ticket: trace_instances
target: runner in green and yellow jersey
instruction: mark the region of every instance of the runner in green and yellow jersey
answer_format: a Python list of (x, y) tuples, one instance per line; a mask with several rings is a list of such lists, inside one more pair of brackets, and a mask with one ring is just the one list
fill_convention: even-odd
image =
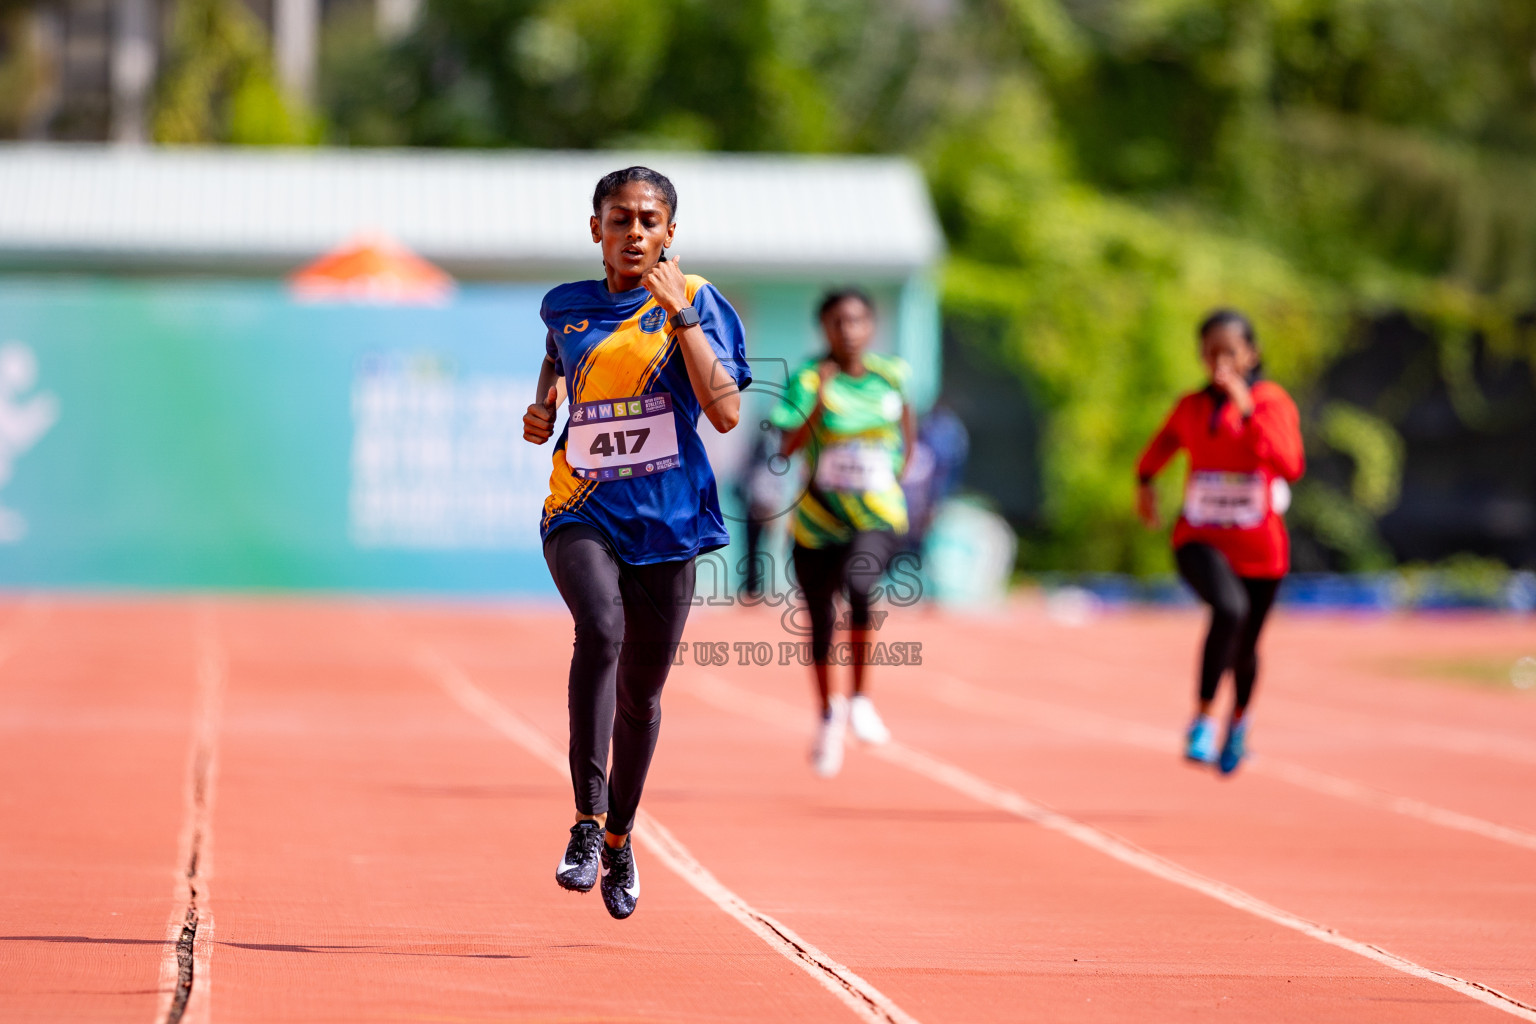
[[(874, 305), (863, 292), (849, 288), (830, 293), (820, 306), (819, 317), (829, 352), (800, 366), (791, 376), (785, 397), (772, 414), (772, 424), (784, 432), (783, 455), (805, 450), (808, 473), (807, 489), (793, 510), (793, 559), (798, 586), (804, 594), (812, 630), (811, 650), (822, 712), (811, 757), (818, 774), (829, 777), (841, 769), (845, 725), (866, 743), (885, 743), (891, 735), (866, 694), (872, 604), (878, 584), (908, 527), (906, 505), (899, 479), (915, 437), (915, 420), (905, 392), (909, 369), (902, 359), (866, 351), (875, 334)], [(848, 701), (832, 693), (828, 668), (839, 593), (848, 600), (853, 693)]]

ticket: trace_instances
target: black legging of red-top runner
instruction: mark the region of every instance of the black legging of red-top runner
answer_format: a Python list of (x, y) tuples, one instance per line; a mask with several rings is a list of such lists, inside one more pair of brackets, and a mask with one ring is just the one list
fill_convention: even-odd
[(840, 592), (846, 594), (849, 604), (849, 623), (855, 629), (868, 629), (872, 624), (871, 608), (876, 590), (900, 539), (890, 531), (856, 532), (849, 543), (809, 549), (796, 543), (792, 551), (796, 580), (805, 597), (811, 624), (811, 653), (815, 664), (825, 664), (831, 647), (836, 615), (836, 599)]
[(633, 826), (661, 723), (660, 696), (682, 636), (695, 589), (694, 559), (639, 565), (621, 562), (601, 532), (582, 523), (559, 527), (544, 540), (544, 555), (554, 580), (575, 621), (575, 639), (568, 686), (570, 734), (569, 761), (577, 811), (589, 815), (607, 814), (606, 830), (616, 835), (627, 834)]
[(1236, 710), (1246, 709), (1251, 699), (1258, 669), (1257, 642), (1278, 590), (1280, 580), (1239, 576), (1222, 553), (1210, 545), (1196, 542), (1183, 545), (1174, 552), (1180, 574), (1211, 609), (1211, 618), (1202, 658), (1199, 681), (1200, 701), (1207, 702), (1214, 700), (1222, 676), (1230, 667), (1234, 677)]

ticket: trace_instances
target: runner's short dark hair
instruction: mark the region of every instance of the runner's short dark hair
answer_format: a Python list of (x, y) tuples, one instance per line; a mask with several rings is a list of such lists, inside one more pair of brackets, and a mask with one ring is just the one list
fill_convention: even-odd
[(873, 316), (875, 312), (875, 305), (869, 295), (858, 287), (848, 286), (831, 290), (825, 294), (818, 308), (817, 315), (818, 321), (837, 305), (848, 298), (860, 301)]
[(671, 181), (664, 175), (650, 168), (636, 165), (608, 173), (598, 180), (593, 196), (593, 215), (602, 216), (602, 203), (626, 185), (637, 182), (649, 184), (660, 193), (669, 210), (669, 222), (675, 219), (678, 203), (676, 190)]
[(1201, 341), (1211, 330), (1230, 325), (1237, 326), (1250, 346), (1257, 348), (1257, 339), (1256, 332), (1250, 320), (1244, 313), (1232, 308), (1219, 308), (1209, 313), (1202, 321), (1196, 335)]

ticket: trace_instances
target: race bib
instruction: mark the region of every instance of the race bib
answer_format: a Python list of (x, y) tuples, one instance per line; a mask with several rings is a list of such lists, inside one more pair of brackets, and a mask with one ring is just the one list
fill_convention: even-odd
[(817, 461), (815, 480), (817, 487), (824, 491), (867, 492), (890, 489), (895, 483), (891, 452), (883, 446), (861, 441), (850, 441), (828, 446), (821, 451)]
[(578, 403), (571, 406), (565, 458), (576, 476), (587, 480), (607, 481), (644, 476), (677, 468), (680, 464), (676, 426), (670, 395), (653, 394), (624, 399)]
[(1188, 524), (1198, 527), (1252, 528), (1262, 524), (1269, 510), (1269, 489), (1262, 474), (1203, 471), (1192, 472), (1187, 483), (1183, 514)]

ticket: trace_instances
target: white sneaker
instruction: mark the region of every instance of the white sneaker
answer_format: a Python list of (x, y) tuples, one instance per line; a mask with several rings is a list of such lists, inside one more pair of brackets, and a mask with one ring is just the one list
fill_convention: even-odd
[(835, 776), (841, 769), (844, 753), (844, 733), (847, 713), (846, 702), (841, 696), (834, 696), (831, 700), (830, 713), (819, 722), (811, 756), (814, 772), (825, 779)]
[(849, 724), (855, 737), (865, 743), (873, 745), (886, 744), (891, 738), (890, 731), (881, 718), (869, 698), (863, 695), (856, 695), (849, 701)]

